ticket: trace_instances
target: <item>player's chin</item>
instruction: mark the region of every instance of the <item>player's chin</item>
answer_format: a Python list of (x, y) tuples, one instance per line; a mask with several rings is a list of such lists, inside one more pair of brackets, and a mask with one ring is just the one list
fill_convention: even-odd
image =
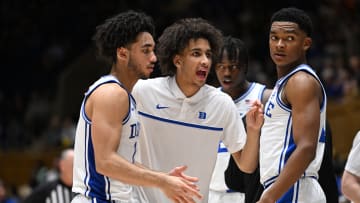
[(148, 70), (144, 71), (141, 78), (144, 79), (145, 79), (149, 78), (151, 74), (153, 71), (153, 69), (149, 69), (151, 68), (147, 69)]
[(226, 91), (231, 88), (232, 84), (233, 83), (227, 82), (222, 82), (221, 85), (223, 90)]

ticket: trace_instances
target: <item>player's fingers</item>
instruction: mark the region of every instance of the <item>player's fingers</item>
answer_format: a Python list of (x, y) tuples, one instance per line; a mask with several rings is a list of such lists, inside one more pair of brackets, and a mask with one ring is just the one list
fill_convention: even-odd
[(185, 203), (195, 203), (195, 200), (191, 197), (187, 196), (183, 196), (182, 199)]
[(170, 197), (168, 198), (172, 200), (172, 202), (177, 203), (182, 203), (182, 199), (181, 196), (177, 195), (175, 195), (175, 196), (171, 198)]
[(200, 190), (197, 185), (194, 181), (190, 181), (186, 179), (183, 178), (182, 180), (187, 186), (188, 187), (195, 189), (197, 191), (199, 191)]
[(186, 180), (192, 182), (198, 182), (199, 179), (196, 177), (190, 176), (183, 173), (181, 173), (181, 177), (182, 177)]
[(168, 174), (174, 176), (181, 176), (183, 171), (185, 171), (187, 168), (187, 166), (180, 166), (176, 167), (169, 172)]
[(175, 171), (180, 173), (186, 170), (187, 168), (188, 167), (184, 165), (182, 166), (175, 167)]
[(196, 198), (201, 199), (203, 198), (202, 193), (201, 195), (199, 188), (195, 185), (191, 185), (193, 186), (186, 185), (184, 189), (185, 193), (186, 193), (191, 196), (195, 196)]

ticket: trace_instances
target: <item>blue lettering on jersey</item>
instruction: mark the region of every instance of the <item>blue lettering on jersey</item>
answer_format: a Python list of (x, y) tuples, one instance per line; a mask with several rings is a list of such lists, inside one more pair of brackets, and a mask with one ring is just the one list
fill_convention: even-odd
[(159, 105), (161, 104), (157, 104), (156, 107), (156, 109), (163, 109), (168, 108), (170, 107), (164, 106)]
[(206, 119), (206, 112), (199, 112), (199, 114), (198, 118), (201, 119)]
[(137, 122), (136, 124), (132, 124), (130, 125), (131, 129), (131, 135), (130, 133), (129, 139), (135, 138), (135, 137), (139, 136), (139, 125)]
[(269, 117), (272, 117), (272, 115), (270, 111), (274, 108), (275, 105), (270, 101), (268, 105), (266, 110), (265, 115)]

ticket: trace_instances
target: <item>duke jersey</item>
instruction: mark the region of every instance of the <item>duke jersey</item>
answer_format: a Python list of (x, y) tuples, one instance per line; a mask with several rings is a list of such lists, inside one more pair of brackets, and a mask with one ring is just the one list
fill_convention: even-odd
[[(153, 169), (166, 172), (180, 165), (187, 165), (186, 174), (199, 178), (198, 184), (200, 191), (204, 196), (202, 202), (208, 202), (208, 194), (210, 181), (215, 164), (217, 153), (218, 144), (221, 139), (226, 146), (228, 150), (233, 153), (243, 148), (246, 140), (246, 132), (238, 114), (234, 103), (230, 97), (226, 94), (209, 85), (202, 86), (196, 94), (190, 97), (186, 97), (178, 86), (174, 77), (162, 77), (154, 79), (139, 80), (133, 89), (132, 93), (138, 102), (139, 119), (141, 124), (140, 137), (140, 156), (143, 164)], [(166, 203), (171, 201), (164, 196), (159, 189), (148, 188), (144, 188), (146, 194), (150, 202)]]
[[(79, 119), (76, 132), (74, 151), (75, 151), (73, 177), (73, 186), (72, 191), (83, 195), (90, 198), (97, 199), (97, 202), (115, 200), (127, 201), (130, 199), (133, 188), (129, 185), (116, 180), (98, 173), (96, 170), (91, 128), (92, 126), (92, 122), (85, 112), (85, 105), (87, 100), (93, 91), (100, 86), (107, 83), (116, 83), (121, 87), (123, 86), (113, 75), (106, 75), (97, 80), (88, 90), (85, 94), (81, 107)], [(127, 115), (122, 122), (122, 123), (121, 138), (117, 153), (130, 162), (134, 162), (134, 158), (136, 151), (136, 146), (138, 138), (139, 127), (136, 110), (136, 105), (135, 101), (129, 93), (129, 110)]]
[[(304, 198), (314, 198), (309, 194), (305, 194), (300, 190), (307, 188), (301, 185), (303, 177), (312, 177), (315, 182), (318, 175), (318, 171), (322, 161), (325, 144), (326, 109), (327, 100), (324, 88), (315, 72), (308, 65), (302, 64), (297, 67), (285, 76), (278, 80), (272, 92), (270, 97), (265, 106), (265, 111), (264, 116), (265, 120), (262, 128), (260, 140), (260, 182), (264, 185), (265, 189), (273, 183), (283, 169), (292, 153), (296, 148), (293, 137), (292, 124), (292, 113), (291, 106), (285, 104), (281, 99), (281, 94), (286, 83), (291, 76), (300, 71), (303, 71), (311, 75), (318, 80), (322, 88), (323, 100), (320, 106), (320, 124), (318, 134), (318, 140), (315, 159), (309, 164), (302, 177), (286, 194), (289, 198), (296, 198), (300, 202), (312, 202), (311, 199), (304, 201)], [(308, 183), (307, 190), (309, 190), (309, 185), (313, 186), (313, 183)]]
[[(217, 160), (216, 163), (210, 186), (210, 190), (214, 191), (223, 192), (229, 191), (229, 188), (226, 186), (225, 181), (224, 172), (228, 165), (231, 154), (228, 151), (224, 144), (220, 142), (218, 150)], [(250, 108), (251, 102), (257, 99), (261, 100), (266, 86), (258, 83), (252, 82), (246, 92), (238, 98), (234, 100), (234, 102), (237, 108), (237, 111), (241, 118), (243, 119)], [(217, 88), (220, 89), (222, 88)]]
[(345, 170), (355, 175), (360, 177), (360, 155), (359, 157), (360, 151), (360, 131), (358, 131), (358, 132), (354, 138), (353, 141), (352, 147), (348, 156), (348, 159), (345, 166)]

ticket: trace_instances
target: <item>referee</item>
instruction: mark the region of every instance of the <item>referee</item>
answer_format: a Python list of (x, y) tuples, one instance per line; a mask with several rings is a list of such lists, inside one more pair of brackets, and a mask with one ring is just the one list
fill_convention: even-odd
[(47, 182), (41, 185), (34, 189), (32, 193), (24, 200), (24, 203), (70, 203), (72, 198), (72, 194), (71, 189), (72, 185), (74, 153), (73, 149), (67, 149), (62, 152), (59, 161), (58, 166), (59, 178), (53, 181)]

